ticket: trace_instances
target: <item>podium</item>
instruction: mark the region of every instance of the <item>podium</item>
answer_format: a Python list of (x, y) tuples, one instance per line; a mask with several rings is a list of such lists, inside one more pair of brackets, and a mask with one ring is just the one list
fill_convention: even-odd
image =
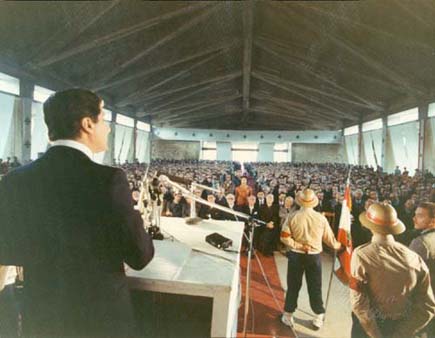
[[(127, 269), (126, 274), (134, 297), (139, 297), (141, 291), (147, 293), (148, 302), (142, 303), (134, 300), (135, 306), (149, 306), (160, 309), (160, 303), (167, 303), (167, 308), (163, 307), (159, 310), (170, 313), (180, 314), (178, 319), (165, 318), (165, 314), (158, 314), (149, 309), (144, 309), (142, 316), (148, 320), (152, 317), (156, 317), (157, 323), (147, 323), (153, 327), (152, 335), (171, 336), (170, 326), (178, 320), (180, 325), (180, 331), (176, 334), (181, 337), (181, 330), (189, 331), (189, 322), (193, 323), (189, 337), (204, 336), (205, 329), (210, 331), (205, 335), (212, 337), (234, 337), (237, 333), (237, 314), (241, 296), (239, 271), (241, 241), (244, 227), (244, 222), (205, 220), (196, 225), (186, 225), (183, 218), (161, 217), (161, 232), (168, 238), (162, 241), (154, 241), (155, 249), (155, 257), (145, 269), (138, 271)], [(205, 242), (205, 236), (215, 232), (231, 239), (233, 243), (232, 252), (222, 251)], [(195, 316), (199, 318), (189, 318)]]

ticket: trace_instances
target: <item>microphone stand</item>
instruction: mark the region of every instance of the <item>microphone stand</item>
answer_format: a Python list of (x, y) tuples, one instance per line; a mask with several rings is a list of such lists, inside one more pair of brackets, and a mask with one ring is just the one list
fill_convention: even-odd
[(249, 310), (250, 299), (250, 295), (251, 269), (251, 259), (254, 248), (253, 247), (254, 227), (260, 225), (264, 225), (267, 223), (260, 220), (254, 218), (247, 214), (213, 203), (211, 203), (195, 195), (187, 189), (176, 183), (172, 181), (165, 175), (160, 175), (159, 180), (167, 183), (178, 189), (183, 195), (191, 199), (200, 203), (217, 209), (236, 216), (241, 218), (247, 220), (250, 228), (248, 257), (246, 277), (246, 287), (245, 296), (244, 313), (243, 336), (246, 337), (247, 321)]

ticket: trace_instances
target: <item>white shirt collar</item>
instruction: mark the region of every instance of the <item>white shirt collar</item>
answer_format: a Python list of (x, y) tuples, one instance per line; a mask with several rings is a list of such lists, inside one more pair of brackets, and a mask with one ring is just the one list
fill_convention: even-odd
[(82, 143), (73, 140), (65, 139), (60, 139), (62, 140), (58, 140), (51, 142), (51, 147), (58, 146), (64, 146), (68, 147), (73, 148), (80, 151), (90, 158), (92, 161), (94, 158), (94, 154), (89, 147), (88, 147)]

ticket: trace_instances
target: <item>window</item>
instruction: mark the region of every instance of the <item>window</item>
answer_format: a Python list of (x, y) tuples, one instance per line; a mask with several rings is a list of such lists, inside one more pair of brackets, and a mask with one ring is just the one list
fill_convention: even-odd
[(276, 162), (287, 162), (288, 160), (288, 143), (275, 143), (274, 148), (273, 161)]
[(393, 114), (388, 116), (388, 126), (392, 126), (418, 120), (418, 115), (419, 117), (418, 111), (418, 107), (411, 109), (399, 113)]
[(143, 122), (139, 121), (137, 121), (137, 125), (136, 125), (138, 130), (147, 131), (145, 132), (150, 132), (151, 130), (151, 125), (148, 123)]
[(217, 153), (216, 142), (210, 142), (204, 141), (203, 143), (202, 141), (201, 158), (203, 160), (213, 160), (213, 161), (217, 159)]
[(366, 122), (362, 124), (362, 130), (363, 132), (375, 130), (382, 129), (383, 125), (382, 120), (381, 118), (378, 119)]
[(107, 121), (111, 122), (112, 120), (112, 112), (110, 110), (106, 109), (103, 108), (103, 110), (104, 120)]
[(7, 93), (13, 94), (18, 96), (20, 93), (19, 83), (19, 79), (13, 77), (3, 73), (0, 73), (0, 91)]
[(259, 144), (250, 142), (250, 143), (246, 142), (248, 143), (233, 143), (232, 146), (232, 159), (233, 161), (244, 162), (255, 162), (257, 161), (258, 153), (258, 145)]
[(428, 117), (435, 117), (435, 102), (430, 104), (429, 103), (428, 113)]
[(117, 124), (129, 127), (134, 127), (134, 119), (130, 117), (124, 116), (126, 115), (117, 114), (116, 117), (116, 122)]
[(346, 136), (355, 135), (353, 134), (358, 134), (358, 125), (355, 125), (344, 129), (344, 135)]
[(43, 103), (44, 102), (48, 99), (48, 97), (54, 93), (56, 93), (55, 92), (46, 88), (38, 86), (35, 86), (34, 89), (33, 97), (34, 101)]

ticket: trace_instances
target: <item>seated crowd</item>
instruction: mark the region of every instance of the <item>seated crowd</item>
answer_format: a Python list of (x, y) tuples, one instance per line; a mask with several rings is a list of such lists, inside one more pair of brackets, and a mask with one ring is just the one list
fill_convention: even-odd
[[(249, 214), (267, 224), (260, 228), (255, 239), (257, 248), (265, 254), (270, 256), (279, 246), (279, 235), (284, 221), (299, 208), (294, 201), (296, 194), (308, 187), (317, 192), (319, 203), (315, 210), (324, 214), (328, 219), (335, 234), (337, 234), (349, 166), (345, 164), (287, 163), (245, 163), (243, 168), (238, 162), (157, 160), (152, 162), (149, 169), (149, 174), (162, 173), (182, 179), (183, 183), (188, 184), (193, 181), (215, 189), (214, 191), (198, 188), (194, 192), (199, 198)], [(413, 224), (414, 211), (419, 203), (426, 201), (435, 202), (435, 179), (431, 173), (423, 174), (417, 170), (414, 176), (409, 176), (406, 168), (402, 174), (397, 167), (394, 174), (383, 173), (380, 169), (376, 170), (367, 166), (352, 166), (350, 177), (350, 185), (352, 193), (352, 236), (355, 247), (370, 241), (371, 233), (361, 226), (358, 215), (374, 202), (387, 201), (397, 210), (399, 217), (404, 223), (407, 229), (405, 233), (396, 238), (407, 246), (415, 236)], [(192, 201), (167, 185), (162, 186), (163, 201), (162, 216), (189, 217)], [(126, 170), (132, 191), (139, 191), (146, 166), (136, 163), (121, 166)], [(210, 218), (222, 220), (237, 220), (233, 215), (197, 202), (195, 208), (198, 216), (205, 219)]]

